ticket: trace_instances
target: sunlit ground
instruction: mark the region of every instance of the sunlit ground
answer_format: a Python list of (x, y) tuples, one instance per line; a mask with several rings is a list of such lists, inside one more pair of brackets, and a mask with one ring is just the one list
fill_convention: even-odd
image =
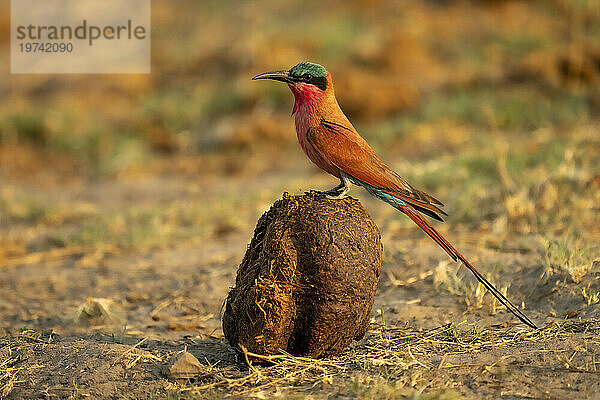
[[(114, 366), (143, 375), (185, 346), (209, 367), (205, 379), (176, 385), (155, 374), (147, 383), (110, 375), (117, 388), (134, 396), (219, 397), (226, 395), (398, 398), (500, 398), (500, 387), (507, 398), (594, 398), (600, 390), (597, 377), (600, 281), (600, 6), (594, 1), (556, 0), (548, 1), (358, 1), (321, 4), (317, 2), (223, 3), (183, 1), (153, 4), (152, 74), (147, 76), (102, 76), (9, 75), (6, 67), (0, 75), (0, 235), (0, 351), (21, 353), (23, 361), (0, 365), (0, 391), (20, 398), (33, 392), (36, 381), (50, 393), (110, 397), (112, 393), (74, 373), (67, 382), (52, 378), (56, 360), (80, 345), (91, 361), (98, 343), (110, 343)], [(292, 95), (283, 84), (250, 81), (251, 76), (270, 70), (287, 68), (304, 59), (322, 63), (332, 72), (339, 102), (359, 131), (388, 164), (415, 186), (444, 201), (449, 217), (437, 228), (545, 329), (534, 334), (504, 323), (511, 318), (457, 265), (448, 263), (444, 254), (404, 216), (355, 187), (350, 194), (359, 198), (381, 230), (384, 244), (384, 265), (369, 337), (341, 358), (312, 364), (305, 360), (282, 359), (277, 365), (249, 371), (236, 363), (221, 334), (219, 312), (258, 218), (285, 191), (295, 193), (334, 186), (336, 181), (311, 165), (298, 147), (291, 117)], [(89, 297), (110, 300), (118, 310), (116, 319), (101, 317), (87, 322), (73, 317)], [(150, 341), (134, 364), (127, 349), (147, 336)], [(7, 11), (3, 5), (0, 46), (9, 48)], [(65, 337), (62, 351), (46, 340), (50, 329)], [(42, 343), (49, 348), (43, 363), (27, 351)], [(8, 67), (8, 50), (0, 58)]]

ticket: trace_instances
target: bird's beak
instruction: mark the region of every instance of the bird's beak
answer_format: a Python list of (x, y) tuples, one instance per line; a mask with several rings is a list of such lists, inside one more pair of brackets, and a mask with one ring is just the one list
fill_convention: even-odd
[(268, 72), (260, 74), (252, 78), (252, 80), (267, 79), (269, 79), (283, 82), (288, 83), (294, 83), (294, 82), (288, 71), (271, 71), (273, 72)]

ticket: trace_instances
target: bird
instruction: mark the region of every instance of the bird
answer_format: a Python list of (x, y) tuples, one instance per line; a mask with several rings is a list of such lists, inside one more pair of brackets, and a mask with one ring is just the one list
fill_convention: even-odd
[(429, 223), (425, 216), (443, 222), (441, 215), (448, 216), (441, 208), (445, 206), (437, 199), (424, 191), (416, 189), (381, 160), (369, 145), (359, 134), (342, 110), (336, 98), (331, 74), (320, 64), (309, 62), (301, 62), (287, 70), (280, 70), (263, 73), (253, 77), (253, 80), (273, 80), (286, 83), (294, 95), (293, 114), (297, 136), (300, 146), (311, 161), (324, 171), (338, 178), (341, 182), (331, 189), (317, 192), (331, 199), (341, 199), (347, 196), (350, 183), (364, 188), (368, 193), (389, 204), (406, 215), (430, 237), (456, 262), (460, 261), (473, 273), (476, 278), (489, 291), (515, 316), (522, 322), (533, 329), (538, 329), (534, 323), (496, 288), (489, 281)]

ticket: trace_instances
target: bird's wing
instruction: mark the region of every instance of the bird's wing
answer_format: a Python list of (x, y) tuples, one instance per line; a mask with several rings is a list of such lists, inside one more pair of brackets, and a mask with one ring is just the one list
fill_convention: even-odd
[(311, 128), (306, 136), (308, 141), (321, 158), (353, 178), (370, 186), (402, 200), (428, 215), (441, 221), (437, 213), (448, 215), (435, 205), (444, 206), (441, 202), (425, 192), (415, 189), (382, 161), (373, 151), (364, 139), (352, 128), (332, 121), (322, 120), (319, 126)]

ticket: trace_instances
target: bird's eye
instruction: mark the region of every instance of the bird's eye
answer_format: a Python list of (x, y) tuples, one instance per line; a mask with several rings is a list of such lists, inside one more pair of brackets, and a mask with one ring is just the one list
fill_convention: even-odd
[(313, 78), (312, 74), (308, 73), (304, 73), (306, 74), (303, 74), (303, 78), (306, 80), (311, 80)]

